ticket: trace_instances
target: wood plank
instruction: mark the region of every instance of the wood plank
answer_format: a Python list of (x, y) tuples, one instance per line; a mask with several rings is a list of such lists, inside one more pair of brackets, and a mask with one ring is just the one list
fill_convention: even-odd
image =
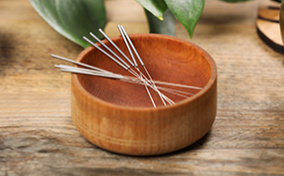
[[(60, 73), (52, 67), (62, 62), (49, 58), (51, 53), (57, 54), (74, 59), (83, 49), (58, 34), (41, 19), (32, 8), (27, 0), (1, 0), (0, 6), (0, 135), (0, 176), (11, 175), (180, 175), (284, 175), (284, 84), (283, 55), (275, 52), (261, 41), (255, 31), (255, 23), (259, 1), (253, 1), (245, 3), (232, 4), (216, 1), (207, 1), (205, 10), (196, 29), (193, 40), (189, 39), (187, 32), (179, 23), (176, 25), (177, 37), (196, 43), (210, 53), (216, 61), (218, 69), (218, 110), (216, 120), (210, 132), (200, 140), (187, 148), (168, 155), (152, 157), (131, 157), (112, 153), (102, 150), (86, 141), (78, 132), (73, 124), (70, 114), (70, 74)], [(136, 20), (126, 15), (121, 19), (116, 14), (128, 11), (119, 9), (115, 13), (116, 5), (108, 9), (113, 9), (112, 16), (106, 30), (112, 37), (117, 35), (116, 26), (121, 20), (131, 33), (147, 33), (147, 23), (141, 18)], [(138, 13), (143, 15), (143, 10)]]

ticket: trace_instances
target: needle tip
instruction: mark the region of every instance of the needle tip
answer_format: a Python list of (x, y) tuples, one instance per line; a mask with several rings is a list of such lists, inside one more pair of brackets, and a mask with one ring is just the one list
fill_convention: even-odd
[(88, 42), (90, 41), (87, 37), (83, 36), (83, 39)]

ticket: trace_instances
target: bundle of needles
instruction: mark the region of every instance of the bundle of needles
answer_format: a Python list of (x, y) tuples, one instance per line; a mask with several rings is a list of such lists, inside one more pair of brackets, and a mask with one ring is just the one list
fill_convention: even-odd
[[(129, 53), (131, 60), (100, 28), (99, 31), (105, 38), (118, 52), (120, 56), (117, 54), (100, 40), (97, 36), (90, 32), (90, 36), (100, 43), (102, 47), (100, 47), (84, 36), (83, 39), (105, 55), (114, 62), (131, 74), (133, 76), (128, 76), (111, 72), (94, 66), (79, 62), (56, 55), (52, 55), (52, 57), (72, 63), (82, 67), (77, 67), (65, 65), (55, 65), (55, 67), (60, 68), (61, 71), (74, 73), (79, 74), (91, 75), (99, 77), (103, 77), (109, 79), (113, 79), (126, 82), (140, 85), (144, 86), (150, 101), (155, 108), (157, 107), (156, 102), (153, 98), (151, 91), (148, 89), (152, 89), (156, 93), (157, 93), (164, 106), (172, 105), (176, 103), (171, 99), (163, 93), (161, 91), (178, 96), (185, 98), (192, 96), (193, 94), (186, 91), (175, 89), (177, 87), (186, 89), (190, 89), (201, 90), (201, 87), (179, 84), (153, 80), (144, 63), (142, 59), (136, 49), (133, 43), (122, 25), (118, 25), (118, 29), (121, 35)], [(139, 69), (143, 69), (145, 74)], [(172, 87), (174, 88), (169, 88), (169, 86)]]

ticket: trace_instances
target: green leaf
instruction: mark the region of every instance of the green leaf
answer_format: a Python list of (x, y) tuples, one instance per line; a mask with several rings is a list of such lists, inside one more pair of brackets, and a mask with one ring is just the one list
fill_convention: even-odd
[(136, 0), (138, 3), (150, 12), (155, 16), (161, 20), (163, 20), (163, 13), (167, 10), (167, 6), (164, 1), (165, 0)]
[(205, 1), (206, 0), (165, 0), (166, 4), (173, 14), (178, 20), (187, 30), (191, 38), (192, 38), (195, 27), (199, 19), (204, 7)]
[(82, 39), (83, 36), (89, 34), (89, 32), (93, 32), (95, 34), (100, 36), (96, 29), (104, 28), (106, 21), (106, 13), (105, 9), (104, 0), (30, 0), (30, 2), (34, 8), (45, 21), (58, 32), (70, 40), (80, 45), (85, 48), (89, 46), (87, 42)]
[(252, 0), (219, 0), (221, 1), (233, 3), (241, 2), (250, 1)]
[(164, 19), (165, 20), (161, 21), (157, 18), (151, 13), (147, 10), (145, 8), (145, 13), (148, 21), (150, 33), (156, 33), (168, 35), (173, 36), (175, 36), (175, 19), (173, 15), (169, 10), (165, 11), (164, 15)]

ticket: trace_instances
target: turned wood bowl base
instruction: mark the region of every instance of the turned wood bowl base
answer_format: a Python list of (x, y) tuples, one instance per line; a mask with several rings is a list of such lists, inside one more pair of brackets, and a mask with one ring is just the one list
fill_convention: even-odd
[[(100, 78), (93, 76), (73, 74), (71, 79), (72, 91), (72, 103), (71, 108), (72, 118), (79, 132), (88, 140), (97, 146), (110, 151), (122, 154), (143, 156), (144, 155), (159, 155), (175, 151), (186, 147), (198, 140), (209, 131), (214, 121), (216, 115), (217, 95), (217, 70), (214, 60), (202, 49), (195, 45), (183, 40), (167, 36), (155, 34), (137, 34), (130, 37), (144, 62), (149, 72), (154, 80), (165, 81), (169, 82), (202, 87), (201, 90), (186, 90), (193, 94), (191, 97), (185, 98), (175, 95), (164, 93), (177, 104), (169, 106), (164, 106), (157, 93), (151, 91), (158, 108), (154, 108), (146, 91), (144, 86), (105, 78)], [(85, 63), (105, 69), (112, 72), (130, 76), (131, 75), (93, 47), (89, 47), (78, 56), (77, 61)], [(121, 49), (125, 53), (130, 57), (126, 47), (121, 37), (117, 37), (112, 39)], [(107, 41), (103, 41), (106, 45), (115, 50)]]

